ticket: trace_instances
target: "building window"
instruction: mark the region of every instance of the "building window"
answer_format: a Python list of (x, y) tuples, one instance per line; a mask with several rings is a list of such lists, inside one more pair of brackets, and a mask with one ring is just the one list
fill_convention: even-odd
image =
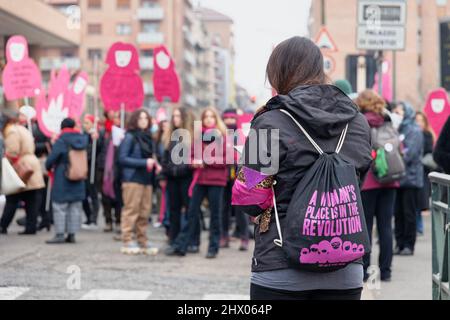
[(126, 36), (131, 34), (132, 30), (131, 25), (127, 23), (120, 23), (116, 25), (116, 31), (117, 35), (119, 35)]
[(100, 9), (102, 6), (102, 1), (100, 0), (88, 0), (88, 8), (91, 9)]
[(88, 49), (88, 59), (90, 60), (94, 60), (96, 56), (100, 61), (102, 58), (102, 50), (100, 49), (96, 49), (97, 48), (93, 49)]
[(142, 0), (141, 2), (141, 6), (145, 8), (149, 8), (157, 6), (157, 2), (154, 0)]
[(159, 23), (147, 22), (146, 22), (142, 24), (142, 32), (147, 33), (151, 33), (158, 32), (159, 30)]
[(144, 50), (141, 50), (141, 56), (144, 57), (149, 58), (153, 57), (154, 53), (155, 52), (151, 49), (146, 50), (148, 49)]
[(120, 9), (130, 9), (130, 0), (117, 0), (117, 8)]
[(102, 25), (100, 24), (88, 24), (88, 34), (93, 35), (97, 35), (102, 34)]

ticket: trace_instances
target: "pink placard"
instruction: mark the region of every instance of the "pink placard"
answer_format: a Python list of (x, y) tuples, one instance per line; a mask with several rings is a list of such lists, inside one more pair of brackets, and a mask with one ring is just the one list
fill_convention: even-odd
[(6, 51), (7, 63), (4, 69), (2, 81), (6, 99), (10, 101), (28, 97), (34, 97), (39, 95), (42, 84), (41, 74), (38, 68), (34, 62), (29, 56), (28, 45), (26, 38), (17, 34), (9, 39), (6, 46)]
[(131, 112), (141, 108), (144, 101), (144, 92), (142, 79), (139, 74), (140, 70), (139, 61), (139, 56), (136, 47), (131, 44), (117, 42), (112, 45), (108, 52), (106, 62), (109, 66), (102, 78), (100, 84), (100, 94), (106, 111), (120, 111), (122, 104), (127, 112)]
[(70, 82), (70, 75), (66, 67), (63, 66), (59, 73), (57, 75), (56, 71), (52, 71), (50, 83), (49, 82), (48, 97), (44, 88), (41, 89), (41, 94), (37, 97), (36, 108), (37, 118), (39, 127), (46, 136), (50, 138), (60, 133), (60, 126), (62, 121), (69, 116), (69, 108), (64, 105), (64, 97)]
[(154, 71), (153, 80), (155, 100), (162, 102), (168, 97), (172, 103), (178, 103), (180, 99), (180, 82), (179, 77), (177, 73), (175, 63), (166, 47), (164, 46), (160, 46), (154, 49)]
[(447, 120), (450, 115), (450, 106), (449, 102), (448, 95), (445, 89), (439, 87), (439, 89), (432, 91), (428, 96), (426, 104), (424, 111), (428, 118), (431, 126), (435, 132), (437, 136), (439, 136)]
[[(392, 71), (391, 62), (387, 60), (384, 60), (382, 68), (383, 72), (382, 77), (382, 97), (389, 102), (392, 102), (393, 98), (392, 77)], [(375, 78), (375, 82), (373, 88), (373, 90), (379, 92), (379, 77), (378, 73), (376, 73)]]
[(74, 119), (79, 120), (84, 111), (85, 103), (85, 92), (88, 85), (88, 74), (85, 72), (80, 72), (77, 76), (72, 86), (68, 87), (64, 97), (64, 106), (69, 108), (69, 116)]

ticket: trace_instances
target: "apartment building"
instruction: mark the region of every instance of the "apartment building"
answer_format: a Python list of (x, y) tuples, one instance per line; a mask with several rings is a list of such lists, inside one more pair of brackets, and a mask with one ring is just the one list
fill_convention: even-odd
[(214, 105), (221, 110), (231, 107), (236, 107), (236, 86), (234, 78), (234, 64), (235, 52), (234, 41), (233, 20), (229, 17), (217, 11), (207, 8), (198, 8), (198, 14), (204, 24), (209, 36), (211, 42), (212, 58), (210, 67), (213, 78)]
[(101, 72), (107, 67), (103, 62), (107, 52), (112, 43), (119, 41), (127, 42), (136, 45), (140, 55), (141, 75), (143, 79), (146, 97), (144, 105), (154, 111), (160, 106), (153, 98), (153, 49), (160, 44), (165, 44), (174, 57), (181, 80), (183, 94), (181, 104), (191, 107), (197, 107), (195, 70), (197, 61), (195, 41), (192, 35), (192, 28), (195, 22), (194, 8), (191, 0), (42, 0), (70, 16), (74, 10), (74, 6), (78, 6), (80, 11), (80, 33), (81, 41), (79, 53), (82, 68), (87, 71), (93, 76), (94, 59), (99, 59)]
[[(407, 0), (406, 49), (396, 53), (396, 76), (397, 100), (408, 100), (414, 103), (417, 108), (422, 107), (429, 91), (441, 86), (440, 67), (440, 51), (441, 45), (439, 35), (439, 28), (440, 22), (448, 20), (450, 16), (450, 3), (446, 0)], [(336, 44), (338, 51), (330, 54), (335, 61), (335, 70), (331, 75), (332, 80), (341, 78), (354, 79), (357, 69), (362, 69), (372, 78), (375, 71), (372, 64), (374, 52), (369, 52), (357, 50), (356, 43), (358, 0), (312, 0), (309, 25), (311, 38), (315, 39), (321, 27), (325, 26)], [(392, 52), (385, 52), (385, 58), (392, 63), (394, 59)], [(367, 79), (366, 84), (372, 84), (374, 79)], [(442, 63), (448, 64), (447, 60)]]
[[(6, 62), (5, 53), (6, 43), (10, 36), (17, 34), (23, 35), (27, 38), (29, 45), (29, 51), (30, 55), (43, 70), (43, 78), (44, 82), (48, 80), (49, 74), (45, 72), (49, 64), (54, 62), (55, 56), (59, 59), (66, 59), (67, 64), (75, 69), (80, 68), (80, 60), (77, 58), (68, 58), (77, 56), (81, 39), (79, 33), (67, 27), (67, 20), (65, 16), (53, 8), (45, 4), (38, 0), (0, 0), (0, 42), (0, 72)], [(0, 84), (0, 104), (3, 104), (3, 95)]]

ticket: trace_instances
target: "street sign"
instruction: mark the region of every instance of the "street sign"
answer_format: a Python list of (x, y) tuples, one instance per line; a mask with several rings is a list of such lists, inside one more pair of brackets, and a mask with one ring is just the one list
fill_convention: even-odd
[(336, 65), (335, 59), (331, 56), (327, 54), (325, 54), (323, 55), (324, 63), (324, 70), (326, 74), (327, 75), (329, 76), (335, 71)]
[(330, 52), (335, 52), (339, 51), (327, 28), (323, 27), (324, 28), (321, 28), (319, 32), (315, 42), (318, 47), (322, 50), (324, 50)]
[(405, 50), (405, 28), (396, 26), (385, 26), (378, 28), (373, 28), (365, 26), (358, 26), (357, 44), (357, 48), (361, 50)]
[(392, 25), (403, 26), (406, 24), (406, 1), (402, 0), (394, 1), (360, 0), (359, 2), (358, 23), (361, 25), (368, 25), (372, 24), (387, 25), (394, 26)]
[(357, 43), (356, 45), (359, 50), (373, 50), (378, 51), (389, 50), (396, 51), (405, 49), (407, 7), (406, 0), (392, 0), (388, 1), (378, 0), (359, 0), (358, 7), (358, 20)]

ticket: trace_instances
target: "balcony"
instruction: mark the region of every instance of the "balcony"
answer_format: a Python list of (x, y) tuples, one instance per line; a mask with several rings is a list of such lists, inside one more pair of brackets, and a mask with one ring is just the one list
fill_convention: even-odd
[(184, 57), (185, 61), (189, 63), (191, 66), (195, 67), (196, 65), (196, 58), (194, 54), (193, 54), (189, 51), (185, 51), (184, 53)]
[(187, 94), (184, 99), (186, 104), (192, 107), (196, 107), (197, 103), (197, 101), (195, 97), (193, 95)]
[(192, 87), (195, 87), (197, 84), (197, 80), (193, 74), (186, 74), (185, 77), (186, 82)]
[(164, 19), (164, 9), (158, 6), (153, 6), (155, 7), (142, 7), (137, 10), (137, 16), (139, 20), (144, 21), (159, 21)]
[(138, 44), (142, 44), (140, 45), (147, 44), (162, 44), (164, 41), (164, 34), (160, 32), (141, 32), (143, 33), (139, 33), (137, 39)]
[(153, 70), (154, 66), (154, 61), (153, 57), (140, 57), (139, 62), (140, 60), (140, 66), (141, 70), (147, 70), (145, 71), (151, 70), (149, 71)]
[(185, 30), (184, 28), (184, 37), (189, 44), (193, 47), (196, 45), (196, 41), (191, 31), (186, 28)]
[(50, 71), (55, 69), (59, 69), (64, 65), (70, 70), (77, 70), (81, 68), (81, 61), (79, 58), (75, 57), (68, 58), (62, 57), (51, 58), (45, 57), (40, 59), (39, 64), (41, 71)]

